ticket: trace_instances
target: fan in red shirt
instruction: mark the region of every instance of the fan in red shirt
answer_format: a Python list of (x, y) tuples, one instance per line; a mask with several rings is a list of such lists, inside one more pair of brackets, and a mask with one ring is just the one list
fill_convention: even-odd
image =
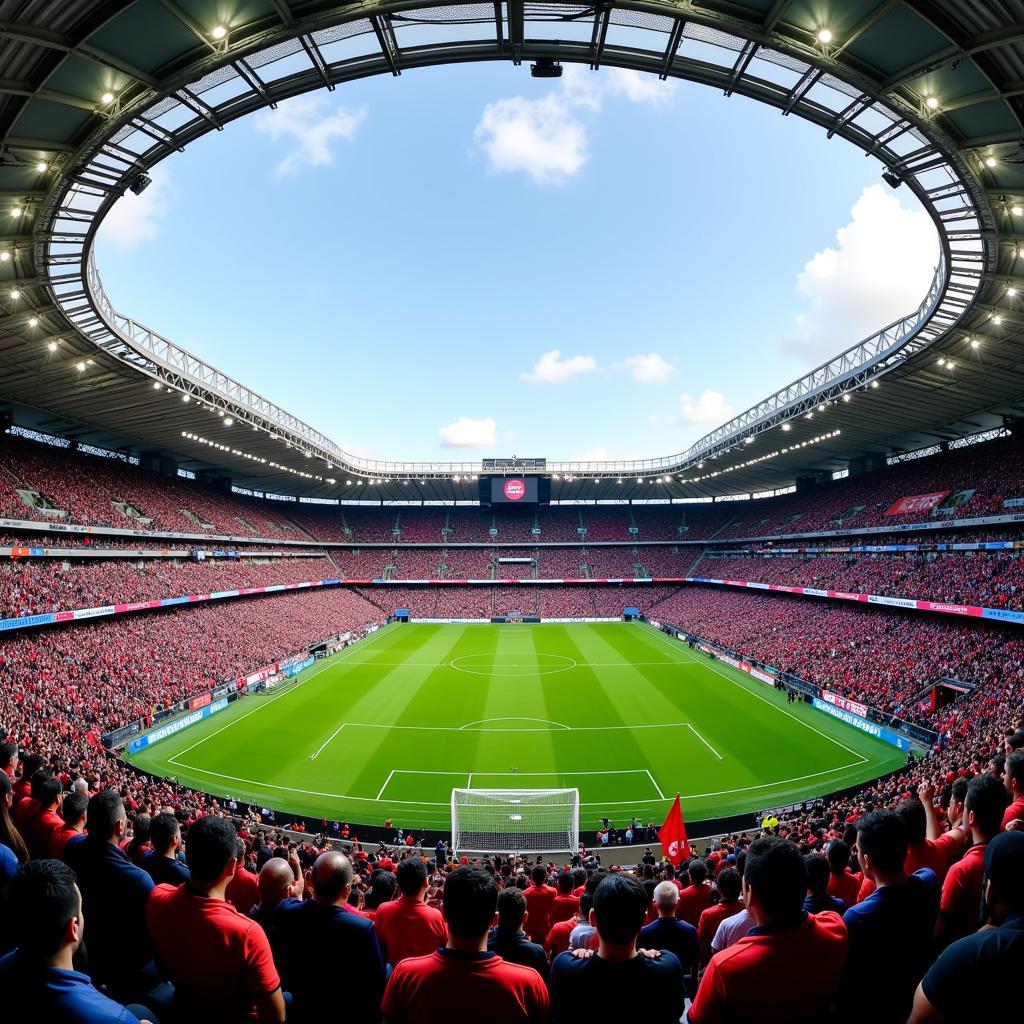
[(735, 869), (730, 867), (722, 871), (717, 880), (717, 887), (721, 899), (719, 903), (709, 907), (701, 913), (698, 925), (698, 939), (702, 964), (706, 963), (712, 954), (711, 945), (718, 928), (722, 921), (741, 912), (745, 906), (741, 898), (741, 877)]
[(591, 894), (584, 892), (579, 898), (579, 907), (577, 913), (569, 919), (554, 924), (550, 930), (544, 944), (544, 948), (551, 961), (560, 953), (568, 950), (572, 932), (577, 926), (588, 924), (591, 905)]
[(745, 902), (757, 925), (745, 937), (712, 957), (687, 1018), (691, 1024), (714, 1024), (747, 1020), (765, 1024), (818, 1024), (829, 1017), (829, 1009), (842, 983), (848, 952), (847, 931), (839, 915), (828, 911), (815, 915), (805, 914), (801, 909), (807, 886), (806, 867), (797, 847), (786, 839), (758, 839), (749, 848), (743, 881)]
[(1013, 820), (1024, 819), (1024, 750), (1016, 750), (1006, 758), (1004, 770), (1004, 782), (1011, 801), (1003, 814), (1001, 826), (1004, 831)]
[(546, 884), (548, 875), (547, 870), (542, 864), (535, 864), (531, 873), (532, 885), (525, 889), (524, 893), (527, 903), (528, 916), (525, 922), (525, 930), (530, 940), (542, 945), (550, 929), (552, 912), (558, 892), (555, 888)]
[(486, 949), (488, 929), (493, 920), (497, 903), (497, 883), (491, 874), (481, 868), (461, 866), (446, 879), (443, 898), (448, 934), (446, 946), (428, 955), (403, 960), (392, 972), (382, 1002), (384, 1024), (434, 1024), (441, 1020), (468, 1021), (486, 1020), (488, 1024), (545, 1024), (550, 1018), (550, 1003), (547, 988), (539, 973), (531, 968), (510, 963)]
[(228, 820), (211, 816), (198, 819), (187, 832), (186, 855), (192, 881), (177, 887), (160, 884), (150, 895), (146, 910), (148, 930), (160, 963), (174, 985), (175, 1019), (238, 1024), (258, 1020), (266, 1024), (281, 1024), (285, 1019), (285, 1004), (267, 936), (259, 924), (239, 913), (225, 898), (225, 891), (236, 870), (237, 833)]
[(843, 901), (848, 908), (856, 904), (858, 895), (862, 882), (862, 878), (849, 872), (850, 848), (844, 840), (834, 840), (828, 845), (827, 856), (830, 867), (830, 876), (827, 890), (829, 894)]
[(558, 875), (556, 884), (557, 894), (554, 900), (550, 914), (550, 922), (552, 926), (575, 916), (579, 908), (579, 897), (573, 894), (574, 882), (573, 875), (568, 871), (563, 871)]
[(700, 860), (692, 860), (688, 868), (690, 884), (681, 891), (675, 913), (676, 918), (685, 921), (696, 929), (704, 910), (711, 906), (712, 898), (712, 890), (707, 878), (708, 872), (705, 863)]
[(1009, 798), (1002, 782), (989, 773), (973, 778), (968, 785), (965, 807), (965, 823), (969, 831), (972, 844), (961, 859), (950, 868), (943, 883), (936, 934), (946, 944), (974, 933), (981, 924), (979, 911), (983, 886), (984, 868), (984, 853), (987, 842), (1000, 832), (1000, 824)]
[(61, 805), (61, 826), (51, 834), (50, 841), (49, 857), (56, 859), (63, 859), (64, 851), (68, 841), (74, 837), (84, 835), (88, 798), (83, 794), (77, 791), (66, 794)]
[(43, 772), (37, 772), (32, 781), (32, 789), (33, 799), (27, 803), (35, 805), (34, 811), (25, 823), (22, 832), (26, 839), (31, 855), (35, 858), (45, 858), (49, 856), (52, 834), (63, 827), (64, 821), (57, 812), (61, 804), (63, 787), (59, 779)]
[(378, 905), (374, 919), (377, 935), (388, 963), (394, 966), (406, 958), (426, 955), (444, 944), (447, 938), (447, 931), (442, 913), (424, 903), (424, 897), (429, 887), (429, 881), (425, 863), (418, 857), (411, 857), (400, 862), (395, 873), (400, 894), (399, 899)]
[(241, 914), (247, 914), (251, 907), (260, 901), (258, 875), (245, 869), (245, 844), (238, 839), (236, 850), (236, 857), (237, 869), (226, 890), (225, 899), (235, 907)]

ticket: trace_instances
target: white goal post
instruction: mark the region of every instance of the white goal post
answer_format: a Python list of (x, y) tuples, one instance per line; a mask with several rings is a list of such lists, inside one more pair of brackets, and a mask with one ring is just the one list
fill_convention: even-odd
[(452, 848), (459, 853), (503, 853), (556, 852), (577, 853), (579, 838), (579, 791), (574, 789), (453, 789), (451, 798)]

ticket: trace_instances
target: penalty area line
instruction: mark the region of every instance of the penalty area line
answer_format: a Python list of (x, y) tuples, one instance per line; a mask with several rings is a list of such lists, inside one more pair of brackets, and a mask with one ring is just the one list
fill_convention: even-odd
[(311, 761), (316, 759), (319, 755), (331, 742), (346, 726), (347, 723), (342, 723), (318, 749), (315, 753), (310, 756)]
[(692, 732), (721, 762), (725, 759), (692, 724), (687, 723), (688, 727)]

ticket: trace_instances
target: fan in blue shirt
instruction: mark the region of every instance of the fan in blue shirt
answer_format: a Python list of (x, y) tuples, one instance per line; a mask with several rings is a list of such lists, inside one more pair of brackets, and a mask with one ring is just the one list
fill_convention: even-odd
[(73, 970), (72, 959), (82, 940), (84, 925), (81, 896), (72, 870), (61, 861), (44, 859), (30, 862), (19, 869), (8, 890), (8, 909), (17, 926), (20, 947), (0, 959), (0, 986), (5, 1014), (12, 1020), (60, 1021), (64, 1024), (140, 1024), (140, 1018), (130, 1010), (99, 992), (87, 976)]

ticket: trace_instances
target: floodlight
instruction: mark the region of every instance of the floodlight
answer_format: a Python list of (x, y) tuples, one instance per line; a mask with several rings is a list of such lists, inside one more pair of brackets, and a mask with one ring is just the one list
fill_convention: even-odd
[(977, 339), (972, 339), (970, 343), (972, 349), (976, 349), (979, 347), (979, 343)]
[(51, 340), (48, 344), (48, 351), (53, 352), (57, 350), (58, 346), (57, 342), (55, 340)]
[(925, 101), (926, 105), (929, 110), (936, 110), (939, 104), (938, 99), (934, 96), (928, 96)]
[(28, 326), (31, 328), (35, 328), (38, 324), (38, 318), (32, 316), (28, 321)]
[(0, 262), (8, 262), (11, 258), (11, 254), (7, 251), (2, 251), (4, 252), (0, 252)]
[(19, 207), (15, 207), (11, 209), (10, 214), (11, 218), (19, 218), (22, 214), (23, 210)]
[(114, 99), (114, 93), (107, 91), (102, 94), (101, 99), (101, 103), (104, 105), (108, 105), (112, 103)]
[(1011, 213), (1015, 216), (1020, 216), (1024, 213), (1024, 209), (1019, 205), (1014, 205), (1011, 209)]
[(9, 294), (10, 299), (16, 301), (21, 297), (21, 292), (17, 289), (12, 289)]
[(225, 26), (219, 25), (212, 29), (211, 33), (211, 37), (215, 40), (219, 41), (225, 38), (229, 30)]
[(76, 365), (77, 370), (81, 373), (85, 371), (86, 365), (84, 361), (79, 361)]
[(36, 171), (40, 173), (44, 173), (48, 168), (48, 164), (44, 161), (39, 161), (35, 166)]
[(234, 422), (232, 418), (228, 417), (227, 416), (224, 420), (224, 425), (228, 427), (229, 427), (234, 424), (232, 423)]
[(993, 156), (988, 156), (984, 162), (986, 167), (993, 168), (996, 164), (996, 158)]
[(787, 432), (791, 430), (791, 427), (789, 423), (783, 423), (782, 426), (782, 430)]
[(892, 188), (897, 188), (902, 184), (903, 180), (901, 176), (893, 170), (886, 168), (882, 173), (883, 180)]
[(827, 44), (831, 42), (833, 38), (832, 32), (827, 28), (821, 28), (817, 34), (818, 41), (824, 44)]

